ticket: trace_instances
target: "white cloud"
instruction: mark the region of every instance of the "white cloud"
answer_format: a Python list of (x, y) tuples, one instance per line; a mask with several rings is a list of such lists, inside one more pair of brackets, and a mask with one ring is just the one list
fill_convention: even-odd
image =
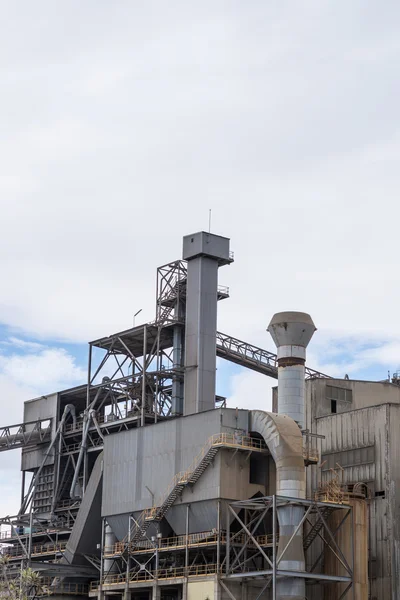
[(54, 391), (65, 388), (70, 384), (84, 382), (86, 371), (77, 365), (74, 358), (65, 350), (61, 348), (48, 348), (38, 352), (37, 354), (14, 354), (7, 356), (0, 356), (0, 371), (7, 377), (18, 384), (28, 385), (32, 385), (43, 393)]
[(27, 352), (32, 351), (36, 351), (44, 347), (43, 344), (26, 340), (21, 339), (13, 336), (11, 336), (5, 341), (0, 342), (1, 345), (8, 346), (12, 346), (16, 348), (19, 348)]
[[(294, 8), (292, 3), (214, 3), (182, 6), (181, 2), (138, 4), (101, 5), (91, 0), (55, 11), (51, 2), (46, 4), (46, 21), (27, 4), (22, 15), (7, 8), (2, 97), (5, 119), (0, 145), (2, 225), (0, 269), (4, 285), (0, 306), (0, 321), (42, 337), (84, 341), (130, 326), (136, 307), (144, 306), (143, 320), (154, 317), (154, 278), (156, 265), (181, 257), (181, 235), (207, 226), (208, 207), (213, 207), (213, 229), (231, 237), (237, 264), (220, 272), (221, 282), (231, 285), (232, 299), (221, 307), (221, 328), (244, 338), (258, 336), (272, 313), (285, 307), (309, 310), (321, 329), (336, 328), (347, 334), (369, 330), (400, 336), (400, 327), (392, 318), (398, 305), (397, 262), (399, 124), (397, 101), (400, 85), (393, 65), (398, 63), (400, 50), (394, 25), (399, 15), (398, 3), (388, 2), (384, 14), (374, 5), (357, 2), (341, 7), (313, 1)], [(12, 34), (17, 25), (26, 42), (21, 48)]]
[[(0, 408), (1, 419), (0, 426), (8, 426), (23, 422), (23, 405), (24, 401), (49, 393), (70, 387), (75, 384), (84, 382), (86, 371), (77, 365), (74, 358), (64, 350), (59, 348), (49, 349), (42, 349), (39, 343), (35, 354), (35, 343), (28, 343), (18, 344), (23, 340), (17, 340), (14, 345), (28, 351), (28, 354), (22, 354), (0, 355)], [(0, 497), (0, 516), (16, 514), (20, 504), (20, 450), (0, 452), (0, 486), (2, 493)]]
[(230, 384), (231, 392), (227, 399), (227, 407), (232, 408), (258, 409), (268, 411), (272, 410), (272, 387), (277, 384), (270, 378), (256, 372), (243, 370), (242, 372), (231, 377)]

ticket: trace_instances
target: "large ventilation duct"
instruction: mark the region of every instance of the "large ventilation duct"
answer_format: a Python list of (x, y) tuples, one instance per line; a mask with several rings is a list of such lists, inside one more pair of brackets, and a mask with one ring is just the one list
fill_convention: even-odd
[(269, 332), (277, 348), (278, 364), (278, 413), (287, 415), (297, 422), (301, 429), (304, 425), (305, 364), (306, 348), (316, 328), (309, 314), (298, 312), (281, 312), (274, 315), (268, 327)]
[[(264, 439), (276, 464), (276, 495), (294, 498), (305, 498), (306, 492), (306, 478), (303, 454), (302, 434), (296, 423), (287, 416), (255, 410), (250, 412), (250, 431), (259, 433)], [(278, 507), (279, 535), (278, 556), (282, 553), (301, 520), (304, 514), (304, 508), (292, 506)], [(279, 569), (286, 570), (305, 571), (305, 565), (302, 534), (301, 528), (291, 543), (279, 565)], [(305, 600), (305, 580), (300, 578), (285, 578), (277, 579), (277, 599), (282, 600)]]
[(185, 357), (184, 400), (184, 414), (186, 415), (213, 409), (215, 405), (216, 359), (217, 305), (218, 283), (218, 267), (232, 262), (229, 250), (229, 239), (205, 232), (200, 232), (183, 237), (183, 259), (188, 261), (187, 276), (186, 307)]
[[(274, 315), (269, 325), (268, 330), (277, 346), (278, 366), (278, 411), (279, 415), (290, 417), (297, 423), (300, 428), (304, 427), (305, 366), (306, 348), (316, 328), (310, 316), (306, 313), (294, 312), (282, 312)], [(298, 457), (295, 469), (291, 457), (283, 467), (285, 474), (279, 478), (289, 483), (283, 487), (277, 478), (277, 495), (281, 495), (301, 498), (305, 498), (305, 469), (301, 442), (301, 453)], [(292, 505), (278, 508), (279, 534), (278, 557), (282, 552), (301, 521), (304, 514), (304, 508)], [(287, 550), (278, 567), (283, 570), (305, 572), (305, 560), (303, 546), (303, 533), (301, 527), (290, 545), (291, 551)], [(277, 597), (282, 600), (305, 600), (305, 580), (297, 577), (284, 577), (277, 580)], [(301, 441), (301, 431), (298, 437)], [(300, 470), (300, 457), (302, 466)]]

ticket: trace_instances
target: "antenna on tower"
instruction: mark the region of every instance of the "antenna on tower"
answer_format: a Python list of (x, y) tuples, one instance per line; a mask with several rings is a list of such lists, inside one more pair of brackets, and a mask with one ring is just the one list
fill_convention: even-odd
[(209, 209), (209, 231), (208, 231), (210, 234), (211, 230), (211, 223), (212, 209)]

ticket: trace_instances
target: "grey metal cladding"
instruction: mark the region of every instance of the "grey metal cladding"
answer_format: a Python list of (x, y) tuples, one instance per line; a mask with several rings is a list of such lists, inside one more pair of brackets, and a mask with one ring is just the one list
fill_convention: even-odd
[[(203, 412), (116, 434), (107, 436), (104, 445), (104, 473), (102, 515), (108, 516), (138, 511), (151, 506), (163, 496), (176, 473), (187, 469), (206, 443), (210, 436), (222, 431), (230, 431), (237, 426), (247, 430), (247, 411), (237, 411), (233, 409), (222, 409)], [(214, 460), (214, 466), (206, 470), (202, 476), (200, 485), (196, 485), (190, 490), (185, 490), (182, 496), (182, 502), (187, 498), (192, 502), (217, 498), (219, 494), (220, 482), (219, 455)]]
[(95, 462), (82, 503), (81, 504), (67, 545), (67, 549), (62, 560), (63, 563), (77, 564), (81, 563), (83, 554), (96, 554), (96, 545), (101, 542), (101, 487), (103, 471), (103, 453), (100, 453)]
[(188, 260), (192, 259), (198, 256), (208, 256), (215, 259), (221, 259), (228, 262), (230, 258), (229, 251), (229, 238), (228, 238), (205, 232), (196, 232), (196, 233), (184, 236), (183, 239), (183, 251), (182, 255), (183, 259)]

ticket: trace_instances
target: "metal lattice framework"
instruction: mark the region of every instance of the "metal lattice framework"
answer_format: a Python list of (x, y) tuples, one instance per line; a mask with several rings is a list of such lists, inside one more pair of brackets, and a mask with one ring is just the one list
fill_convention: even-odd
[[(276, 582), (278, 577), (299, 577), (309, 581), (338, 583), (347, 585), (339, 599), (345, 598), (353, 586), (354, 546), (352, 532), (351, 537), (352, 554), (350, 564), (336, 538), (347, 519), (353, 520), (352, 506), (343, 504), (337, 504), (277, 496), (271, 496), (236, 502), (229, 505), (226, 532), (228, 543), (225, 558), (222, 563), (221, 584), (232, 600), (237, 600), (229, 588), (229, 581), (259, 580), (261, 585), (258, 599), (268, 588), (272, 587), (272, 600), (276, 600)], [(300, 572), (280, 569), (281, 561), (291, 548), (298, 532), (301, 527), (308, 527), (303, 540), (305, 552), (309, 549), (317, 537), (322, 543), (310, 570)], [(278, 512), (280, 508), (288, 506), (304, 507), (304, 516), (291, 536), (282, 552), (278, 555)], [(325, 553), (329, 548), (345, 571), (346, 575), (326, 574), (317, 570)], [(268, 532), (272, 528), (272, 545), (269, 551), (259, 543), (260, 530)], [(341, 511), (342, 515), (338, 526), (333, 531), (328, 524), (329, 515), (335, 511)], [(242, 539), (242, 546), (239, 551), (232, 544), (236, 538)]]
[(16, 448), (24, 448), (47, 442), (49, 439), (51, 431), (51, 424), (50, 419), (39, 419), (39, 420), (0, 428), (0, 452), (10, 450)]

